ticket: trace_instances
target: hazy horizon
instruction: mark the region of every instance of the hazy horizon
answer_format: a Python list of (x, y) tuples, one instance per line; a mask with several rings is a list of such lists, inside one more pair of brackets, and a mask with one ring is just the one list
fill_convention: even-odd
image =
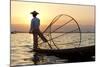
[[(17, 26), (11, 25), (11, 32), (15, 32), (13, 31), (20, 32), (29, 32), (30, 27), (28, 26), (24, 26), (20, 24), (21, 25), (17, 24), (15, 25)], [(82, 32), (95, 32), (95, 26), (89, 25), (80, 25), (81, 31)], [(41, 31), (44, 31), (47, 27), (47, 25), (43, 25), (45, 26), (40, 26)]]

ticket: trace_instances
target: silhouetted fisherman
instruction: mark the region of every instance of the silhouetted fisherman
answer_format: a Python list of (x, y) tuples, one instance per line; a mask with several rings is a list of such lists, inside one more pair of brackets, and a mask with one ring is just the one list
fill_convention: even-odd
[(43, 32), (42, 34), (39, 28), (40, 24), (40, 19), (36, 17), (38, 15), (36, 14), (40, 14), (38, 12), (35, 11), (31, 12), (31, 13), (33, 17), (31, 21), (31, 25), (29, 33), (33, 33), (34, 43), (33, 50), (38, 49), (39, 49), (38, 46), (38, 34), (40, 38), (45, 42), (47, 42), (47, 39), (43, 36)]

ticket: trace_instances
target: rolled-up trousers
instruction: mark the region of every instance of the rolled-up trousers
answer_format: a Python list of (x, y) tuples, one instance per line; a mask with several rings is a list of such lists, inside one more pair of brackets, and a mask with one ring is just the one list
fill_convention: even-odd
[(38, 45), (38, 34), (40, 38), (45, 42), (47, 42), (47, 40), (44, 36), (42, 32), (41, 34), (41, 31), (38, 29), (37, 29), (33, 31), (33, 37), (34, 43), (33, 48), (36, 49), (37, 49)]

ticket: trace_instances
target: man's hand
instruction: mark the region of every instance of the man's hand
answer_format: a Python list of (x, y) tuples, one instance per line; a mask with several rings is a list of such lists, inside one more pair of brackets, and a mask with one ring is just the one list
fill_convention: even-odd
[(30, 34), (32, 34), (32, 31), (29, 31)]

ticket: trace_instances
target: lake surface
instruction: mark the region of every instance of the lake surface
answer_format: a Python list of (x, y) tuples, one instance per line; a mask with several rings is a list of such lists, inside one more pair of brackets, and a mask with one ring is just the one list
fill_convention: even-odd
[[(11, 34), (11, 66), (24, 65), (34, 65), (34, 61), (33, 63), (32, 58), (34, 54), (34, 52), (32, 52), (32, 53), (28, 51), (32, 50), (33, 44), (33, 38), (32, 34), (26, 33), (17, 33), (15, 34)], [(59, 35), (62, 35), (62, 33), (54, 33), (50, 35), (51, 36), (53, 36), (51, 37), (56, 39), (53, 39), (54, 43), (56, 44), (58, 48), (63, 49), (71, 48), (80, 47), (95, 45), (95, 33), (82, 33), (81, 36), (81, 45), (80, 42), (80, 34), (78, 33), (72, 33), (66, 34), (63, 36), (61, 36)], [(47, 56), (41, 55), (40, 60), (38, 64), (48, 64), (59, 63), (63, 63), (68, 60), (65, 59), (61, 59), (57, 57), (53, 56)], [(41, 39), (39, 39), (39, 45), (40, 43), (39, 47), (42, 49), (50, 49), (47, 43), (43, 43)], [(54, 46), (52, 41), (48, 41), (52, 46), (54, 50), (55, 49), (57, 48)], [(49, 37), (48, 35), (48, 37), (45, 37), (49, 40), (50, 40)], [(60, 36), (59, 38), (58, 36), (59, 36)]]

